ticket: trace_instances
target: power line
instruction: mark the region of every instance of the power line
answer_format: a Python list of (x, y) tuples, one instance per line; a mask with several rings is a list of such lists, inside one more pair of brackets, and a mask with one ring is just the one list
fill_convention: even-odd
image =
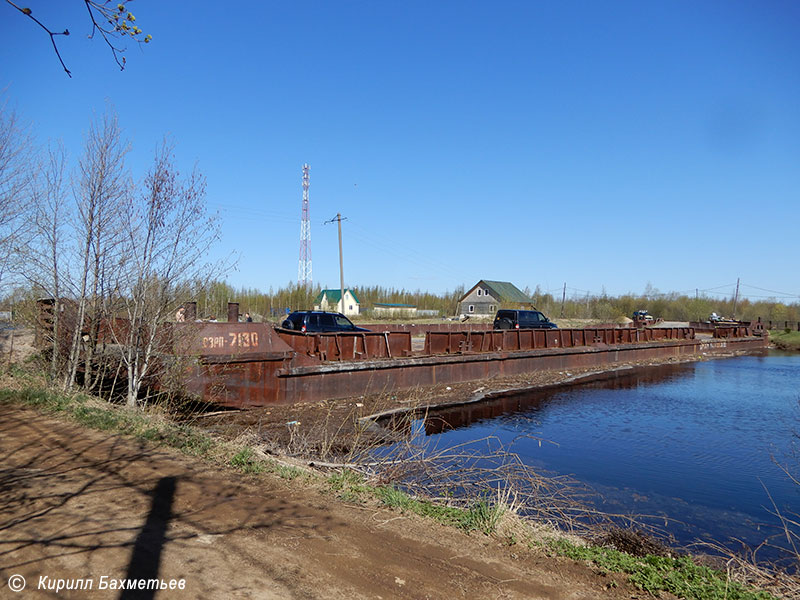
[(700, 291), (705, 292), (712, 291), (725, 288), (731, 288), (735, 286), (737, 284), (734, 282), (732, 283), (723, 285), (710, 288), (702, 289), (701, 287)]
[(254, 220), (254, 218), (268, 218), (272, 221), (291, 222), (296, 222), (296, 217), (292, 217), (285, 212), (281, 211), (271, 211), (245, 206), (216, 202), (218, 203), (209, 203), (209, 208), (221, 210), (227, 218)]
[(744, 284), (743, 282), (742, 286), (763, 291), (781, 295), (787, 297), (800, 297), (800, 294), (795, 294), (787, 292), (781, 292), (750, 285)]
[(468, 279), (465, 273), (450, 265), (433, 260), (431, 260), (430, 255), (419, 253), (407, 245), (395, 244), (389, 238), (385, 237), (378, 239), (373, 238), (368, 231), (358, 226), (355, 222), (351, 222), (351, 235), (374, 248), (378, 248), (385, 252), (394, 256), (434, 271), (452, 276), (457, 275), (463, 279)]

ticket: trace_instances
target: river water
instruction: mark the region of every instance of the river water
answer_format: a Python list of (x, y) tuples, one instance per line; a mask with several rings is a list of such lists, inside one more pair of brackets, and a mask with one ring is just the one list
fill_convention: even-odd
[[(794, 483), (778, 465), (784, 465), (797, 477), (800, 464), (800, 355), (772, 352), (763, 354), (619, 372), (603, 380), (547, 392), (520, 394), (463, 409), (445, 411), (430, 417), (426, 426), (429, 442), (438, 449), (492, 436), (511, 448), (527, 464), (554, 475), (571, 475), (597, 492), (592, 501), (598, 507), (613, 513), (657, 515), (660, 525), (682, 545), (705, 539), (726, 542), (736, 538), (754, 547), (772, 535), (780, 545), (780, 519), (773, 513), (800, 513), (800, 485)], [(775, 554), (766, 548), (761, 555)]]

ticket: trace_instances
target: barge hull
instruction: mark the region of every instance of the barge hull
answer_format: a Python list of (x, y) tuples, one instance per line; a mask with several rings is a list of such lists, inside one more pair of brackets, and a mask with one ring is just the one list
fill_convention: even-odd
[(510, 352), (489, 352), (401, 357), (354, 361), (336, 361), (317, 363), (307, 360), (291, 360), (287, 358), (255, 356), (223, 357), (198, 365), (189, 386), (207, 400), (225, 406), (241, 408), (354, 397), (448, 384), (520, 375), (542, 371), (613, 367), (627, 362), (722, 355), (763, 350), (767, 347), (767, 338), (755, 337), (720, 339), (684, 339), (621, 344), (550, 348)]

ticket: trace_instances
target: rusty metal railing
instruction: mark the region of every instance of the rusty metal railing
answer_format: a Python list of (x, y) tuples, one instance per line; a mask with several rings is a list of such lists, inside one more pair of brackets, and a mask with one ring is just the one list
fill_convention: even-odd
[(506, 330), (459, 332), (427, 332), (423, 352), (429, 355), (531, 350), (552, 348), (625, 344), (666, 340), (678, 340), (695, 339), (694, 328), (684, 327), (676, 328), (657, 328), (643, 329), (621, 328), (585, 329), (519, 330)]
[(365, 332), (343, 333), (303, 333), (280, 330), (277, 335), (298, 353), (317, 358), (322, 361), (339, 361), (366, 360), (382, 358), (396, 358), (411, 355), (411, 334), (407, 332)]
[(358, 324), (361, 326), (374, 332), (409, 332), (413, 335), (422, 336), (429, 332), (468, 331), (481, 331), (492, 330), (492, 323), (453, 322), (417, 324), (393, 323), (382, 323)]

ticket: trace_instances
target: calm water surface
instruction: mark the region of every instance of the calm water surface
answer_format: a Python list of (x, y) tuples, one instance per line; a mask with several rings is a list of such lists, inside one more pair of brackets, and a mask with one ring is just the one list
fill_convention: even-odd
[[(756, 545), (777, 531), (778, 520), (773, 514), (772, 500), (783, 511), (800, 512), (800, 486), (793, 484), (775, 462), (787, 465), (797, 474), (800, 461), (796, 446), (800, 440), (800, 355), (773, 353), (761, 356), (748, 356), (642, 370), (607, 380), (546, 393), (519, 395), (499, 400), (489, 405), (442, 413), (439, 417), (456, 428), (440, 433), (436, 418), (426, 426), (439, 448), (489, 436), (496, 436), (505, 444), (511, 444), (525, 462), (554, 474), (571, 475), (600, 493), (597, 504), (610, 512), (663, 515), (673, 519), (667, 528), (683, 544), (699, 539), (725, 540), (735, 537)], [(554, 442), (540, 445), (530, 435)]]

